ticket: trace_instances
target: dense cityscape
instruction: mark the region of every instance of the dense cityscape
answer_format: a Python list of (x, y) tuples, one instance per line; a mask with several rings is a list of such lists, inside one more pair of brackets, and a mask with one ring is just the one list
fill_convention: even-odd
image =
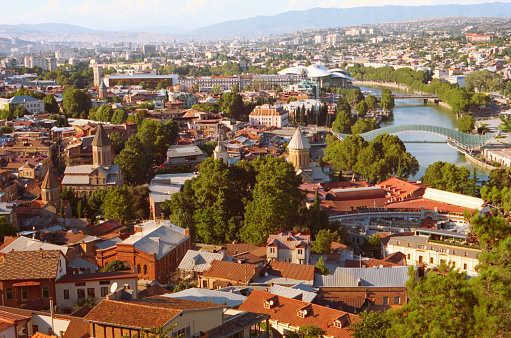
[[(0, 337), (31, 338), (304, 337), (509, 337), (511, 330), (511, 201), (511, 19), (506, 12), (498, 17), (461, 15), (456, 12), (430, 18), (399, 16), (402, 20), (387, 21), (365, 18), (358, 25), (300, 23), (265, 26), (272, 17), (254, 17), (264, 23), (251, 30), (249, 20), (222, 23), (191, 31), (166, 32), (162, 29), (103, 31), (65, 24), (0, 25)], [(379, 7), (359, 7), (360, 11), (377, 12)]]

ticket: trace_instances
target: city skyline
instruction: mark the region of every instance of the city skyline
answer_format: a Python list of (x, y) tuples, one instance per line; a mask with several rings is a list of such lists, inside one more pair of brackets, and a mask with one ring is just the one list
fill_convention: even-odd
[[(314, 1), (296, 0), (275, 1), (263, 0), (249, 5), (245, 2), (237, 0), (220, 0), (212, 1), (198, 0), (176, 1), (150, 0), (71, 0), (67, 1), (55, 0), (50, 0), (43, 2), (36, 0), (28, 0), (23, 2), (11, 2), (4, 4), (4, 10), (0, 16), (0, 23), (14, 25), (19, 24), (64, 23), (100, 30), (134, 30), (146, 27), (164, 26), (180, 28), (184, 30), (189, 30), (212, 24), (264, 15), (269, 16), (293, 10), (306, 10), (317, 7), (329, 7), (342, 8), (372, 6), (397, 5), (415, 6), (457, 4), (464, 5), (482, 3), (486, 1), (472, 0), (449, 1), (433, 0), (423, 0), (412, 2), (401, 0), (384, 1), (370, 0), (355, 1), (351, 0), (318, 0)], [(498, 2), (511, 2), (511, 0), (504, 0)], [(150, 18), (147, 22), (143, 18)]]

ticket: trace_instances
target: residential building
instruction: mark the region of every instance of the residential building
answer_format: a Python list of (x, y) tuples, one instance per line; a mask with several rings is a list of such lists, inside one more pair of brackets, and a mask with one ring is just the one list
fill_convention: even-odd
[(0, 337), (16, 338), (20, 337), (19, 332), (28, 332), (28, 323), (31, 318), (27, 316), (22, 315), (8, 312), (0, 311)]
[(265, 286), (269, 287), (273, 285), (292, 286), (298, 284), (302, 284), (312, 286), (314, 282), (316, 269), (314, 265), (299, 264), (283, 262), (272, 260), (264, 267), (264, 274), (260, 274), (254, 281), (253, 285)]
[(226, 305), (231, 308), (233, 307), (237, 307), (243, 303), (247, 297), (236, 293), (214, 290), (199, 288), (191, 288), (178, 292), (168, 293), (161, 296), (164, 297), (175, 298), (188, 300), (205, 302), (209, 302), (220, 305)]
[(298, 264), (308, 264), (310, 260), (311, 238), (310, 234), (290, 232), (281, 232), (275, 235), (269, 235), (267, 242), (267, 253), (266, 255), (268, 260), (273, 260)]
[(0, 260), (0, 302), (2, 306), (8, 306), (19, 307), (30, 302), (38, 300), (45, 302), (49, 302), (50, 297), (56, 299), (55, 281), (66, 274), (66, 259), (60, 250), (41, 251), (14, 251), (6, 254), (4, 260)]
[[(386, 244), (382, 246), (382, 252), (384, 257), (397, 252), (401, 252), (406, 255), (406, 261), (408, 265), (423, 266), (429, 269), (437, 268), (442, 263), (451, 264), (457, 269), (470, 275), (477, 275), (476, 267), (479, 263), (477, 256), (481, 251), (479, 248), (466, 245), (456, 245), (452, 244), (446, 240), (431, 240), (428, 236), (416, 235), (414, 236), (407, 236), (391, 237)], [(449, 239), (449, 241), (456, 241), (460, 243), (468, 239), (467, 235), (459, 234), (444, 230), (428, 229), (433, 234), (437, 234), (441, 238)]]
[(150, 192), (149, 194), (150, 214), (152, 219), (157, 219), (161, 217), (161, 204), (170, 199), (173, 194), (182, 191), (184, 185), (186, 181), (198, 176), (198, 173), (179, 173), (177, 174), (168, 174), (156, 175), (151, 181), (149, 188)]
[(32, 140), (22, 139), (18, 138), (13, 144), (7, 144), (2, 148), (15, 153), (20, 157), (30, 157), (40, 155), (52, 158), (52, 157), (56, 151), (56, 147), (54, 142), (46, 140), (42, 140), (38, 139), (36, 140)]
[(388, 268), (381, 268), (377, 267), (373, 268), (344, 268), (338, 267), (332, 274), (325, 276), (317, 274), (314, 282), (314, 287), (318, 288), (343, 287), (405, 287), (409, 277), (408, 272), (409, 266), (395, 266)]
[(180, 166), (188, 166), (191, 170), (195, 170), (197, 166), (201, 163), (208, 157), (206, 153), (201, 150), (198, 146), (194, 145), (170, 145), (167, 151), (167, 159), (163, 166), (170, 168)]
[(214, 260), (221, 261), (226, 260), (226, 255), (223, 253), (215, 253), (204, 251), (188, 250), (177, 268), (179, 273), (180, 277), (185, 278), (189, 278), (193, 279), (198, 277), (198, 275), (202, 273), (206, 270), (210, 268), (212, 263)]
[(191, 244), (188, 229), (183, 229), (173, 224), (169, 221), (159, 220), (147, 221), (139, 225), (135, 226), (135, 233), (121, 242), (116, 243), (104, 249), (97, 248), (96, 258), (99, 265), (103, 267), (108, 263), (114, 260), (120, 260), (129, 264), (138, 275), (139, 279), (154, 280), (164, 283), (168, 282), (169, 274), (174, 273), (180, 262), (190, 248)]
[(229, 286), (245, 286), (252, 282), (257, 278), (264, 267), (260, 265), (253, 264), (222, 261), (215, 260), (211, 262), (211, 266), (200, 275), (198, 284), (200, 288), (209, 289), (217, 289)]
[(13, 111), (19, 106), (26, 108), (29, 113), (34, 114), (41, 114), (45, 112), (44, 105), (44, 101), (36, 99), (30, 96), (15, 96), (9, 99), (0, 98), (0, 109), (9, 109)]
[(258, 290), (253, 290), (244, 303), (239, 308), (239, 310), (270, 315), (269, 321), (273, 329), (277, 331), (283, 336), (288, 332), (297, 332), (302, 326), (313, 325), (322, 328), (326, 333), (322, 336), (326, 338), (335, 337), (351, 337), (350, 325), (360, 320), (359, 316), (342, 311), (294, 299), (289, 298)]
[[(71, 309), (76, 306), (77, 301), (89, 298), (93, 298), (98, 302), (106, 298), (106, 296), (121, 287), (127, 290), (132, 290), (133, 299), (137, 298), (138, 289), (137, 280), (137, 274), (131, 272), (119, 271), (117, 272), (87, 273), (83, 274), (67, 274), (59, 278), (56, 282), (56, 305), (62, 309)], [(117, 289), (112, 291), (112, 287)]]
[(249, 124), (252, 126), (261, 126), (281, 128), (288, 126), (288, 111), (284, 110), (282, 106), (271, 106), (267, 104), (265, 105), (256, 106), (253, 111), (249, 115)]
[(201, 302), (182, 299), (156, 296), (138, 300), (124, 301), (107, 299), (100, 302), (84, 319), (90, 323), (90, 333), (93, 338), (119, 338), (127, 336), (132, 337), (143, 329), (148, 330), (152, 327), (161, 327), (165, 330), (176, 325), (170, 332), (170, 336), (196, 337), (201, 333), (222, 325), (224, 321), (223, 317), (224, 310), (227, 306), (205, 302)]
[(493, 39), (493, 35), (487, 34), (470, 33), (466, 33), (466, 38), (467, 42), (475, 42), (488, 41), (492, 41)]

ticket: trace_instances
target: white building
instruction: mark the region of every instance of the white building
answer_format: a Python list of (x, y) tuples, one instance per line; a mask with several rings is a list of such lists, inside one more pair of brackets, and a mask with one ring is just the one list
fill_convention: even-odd
[(266, 105), (256, 106), (253, 111), (249, 115), (249, 124), (252, 126), (262, 126), (282, 128), (288, 126), (288, 119), (289, 115), (287, 111), (283, 109), (283, 106), (271, 106), (267, 104)]
[(310, 258), (311, 240), (311, 236), (306, 234), (290, 232), (282, 232), (275, 235), (270, 235), (267, 240), (267, 259), (270, 260), (299, 264), (308, 264)]
[(0, 98), (0, 109), (9, 109), (13, 111), (19, 106), (26, 108), (29, 113), (34, 114), (45, 113), (44, 105), (44, 101), (36, 99), (30, 96), (15, 96), (9, 99)]

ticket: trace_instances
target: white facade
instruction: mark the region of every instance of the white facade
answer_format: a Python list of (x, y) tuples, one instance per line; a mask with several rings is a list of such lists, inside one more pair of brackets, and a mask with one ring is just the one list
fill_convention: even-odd
[(430, 269), (438, 267), (442, 262), (449, 264), (454, 264), (454, 268), (469, 275), (478, 275), (475, 269), (479, 262), (476, 255), (481, 251), (476, 249), (445, 244), (441, 244), (428, 241), (428, 237), (420, 236), (398, 236), (390, 239), (387, 245), (383, 249), (383, 256), (385, 257), (393, 253), (400, 252), (406, 254), (407, 264), (412, 266), (423, 265)]
[(264, 105), (255, 107), (253, 111), (249, 114), (249, 124), (252, 126), (262, 126), (282, 128), (288, 125), (288, 118), (289, 116), (288, 112), (284, 110), (282, 106), (275, 106)]

